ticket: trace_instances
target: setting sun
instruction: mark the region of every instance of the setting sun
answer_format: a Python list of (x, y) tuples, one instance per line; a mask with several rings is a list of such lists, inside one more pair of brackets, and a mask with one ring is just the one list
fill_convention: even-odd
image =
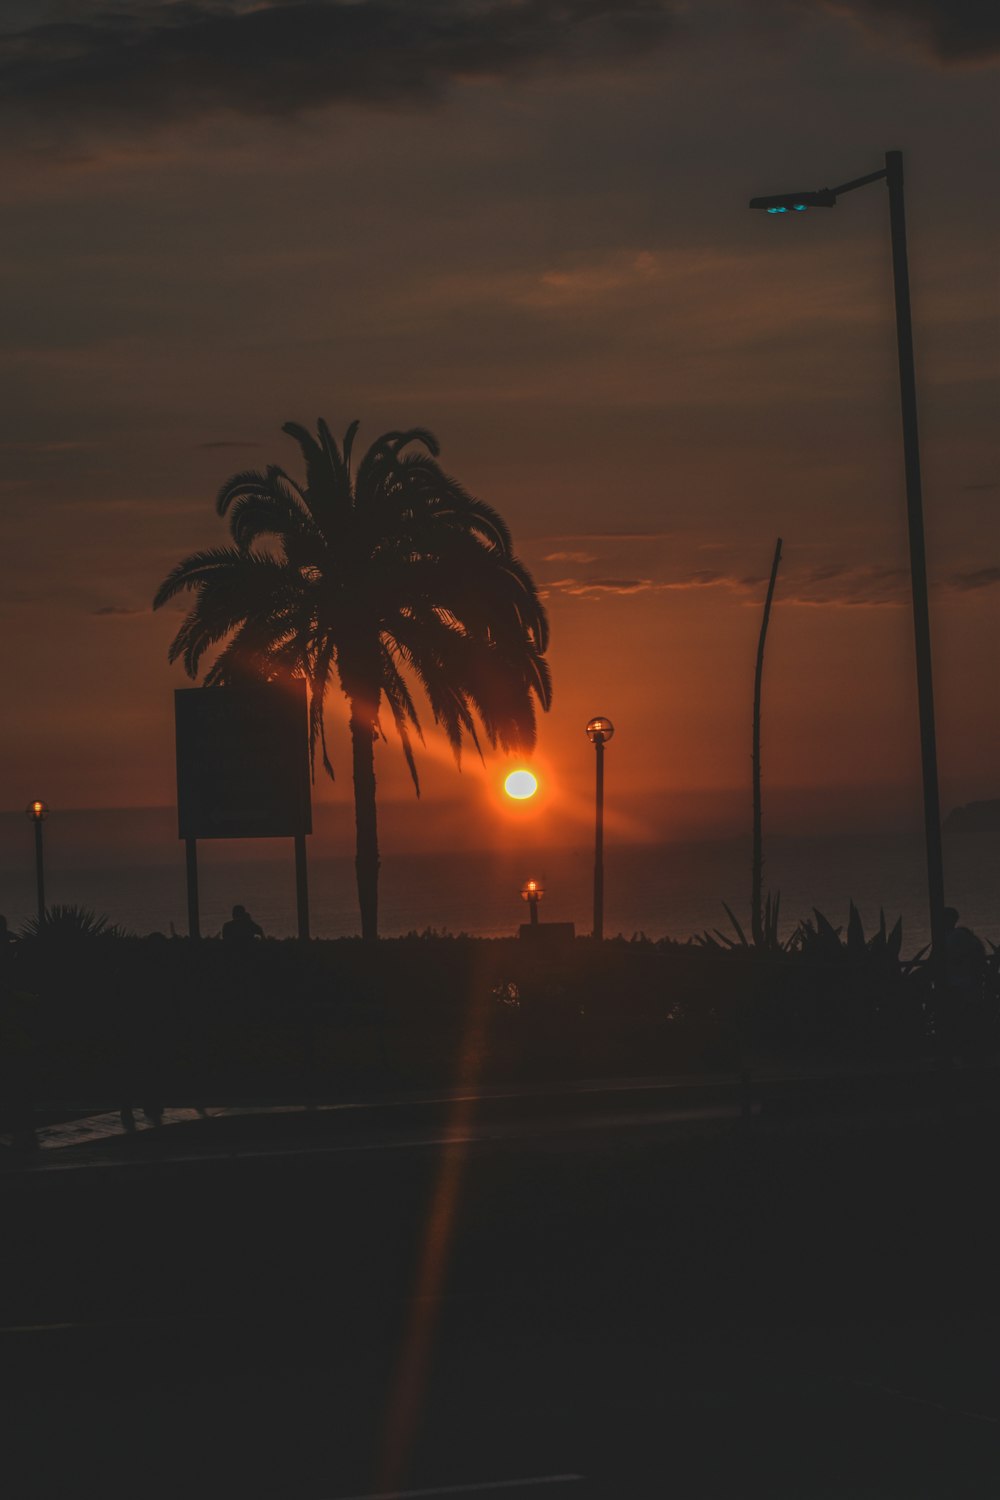
[(510, 773), (505, 780), (504, 788), (508, 796), (516, 800), (523, 800), (531, 797), (536, 793), (538, 786), (537, 778), (529, 771), (521, 769)]

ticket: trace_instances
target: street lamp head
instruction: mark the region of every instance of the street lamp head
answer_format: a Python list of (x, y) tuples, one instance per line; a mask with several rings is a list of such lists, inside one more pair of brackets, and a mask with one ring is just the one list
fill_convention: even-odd
[(832, 208), (837, 202), (837, 193), (829, 188), (817, 191), (793, 193), (752, 198), (749, 204), (749, 208), (766, 211), (771, 214), (780, 214), (790, 212), (802, 212), (811, 207), (819, 207)]
[(595, 744), (604, 744), (611, 740), (614, 734), (614, 726), (608, 717), (599, 715), (591, 719), (586, 726), (586, 733), (591, 742)]
[(49, 809), (45, 803), (38, 799), (29, 803), (26, 809), (26, 815), (32, 822), (39, 823), (43, 821), (47, 818)]
[(524, 901), (531, 903), (537, 903), (544, 895), (544, 889), (539, 881), (533, 879), (526, 882), (521, 891), (521, 896)]

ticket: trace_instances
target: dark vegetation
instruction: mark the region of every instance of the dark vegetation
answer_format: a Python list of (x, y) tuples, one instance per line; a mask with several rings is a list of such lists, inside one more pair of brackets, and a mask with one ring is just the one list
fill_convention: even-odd
[(998, 954), (994, 952), (978, 990), (939, 1015), (922, 961), (901, 959), (901, 925), (866, 936), (853, 905), (845, 933), (817, 913), (786, 942), (776, 940), (777, 910), (767, 912), (771, 946), (751, 945), (737, 926), (733, 939), (720, 933), (694, 942), (578, 939), (552, 949), (516, 939), (493, 940), (428, 933), (368, 945), (357, 939), (329, 941), (264, 940), (238, 948), (216, 941), (126, 936), (84, 911), (51, 912), (41, 930), (33, 923), (5, 955), (4, 1069), (13, 1068), (40, 1102), (84, 1097), (198, 1103), (245, 1099), (323, 1099), (394, 1089), (696, 1071), (725, 1072), (779, 1063), (877, 1065), (933, 1055), (944, 1033), (952, 1047), (982, 1058), (998, 1045)]

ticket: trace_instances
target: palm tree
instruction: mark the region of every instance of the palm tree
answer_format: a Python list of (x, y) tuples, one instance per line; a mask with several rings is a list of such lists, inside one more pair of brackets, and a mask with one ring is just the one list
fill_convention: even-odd
[(410, 731), (423, 739), (412, 687), (419, 684), (458, 761), (466, 739), (481, 753), (477, 721), (491, 748), (528, 751), (536, 740), (535, 698), (547, 710), (551, 700), (547, 618), (531, 576), (514, 555), (509, 530), (498, 512), (469, 494), (438, 465), (438, 440), (422, 429), (384, 433), (351, 470), (356, 421), (348, 429), (340, 448), (321, 419), (317, 438), (299, 424), (286, 423), (282, 429), (299, 443), (307, 473), (302, 486), (279, 467), (236, 474), (221, 487), (216, 511), (228, 516), (233, 545), (194, 553), (175, 567), (155, 594), (154, 609), (188, 589), (197, 595), (168, 652), (196, 679), (205, 652), (219, 648), (203, 682), (207, 686), (286, 675), (305, 676), (310, 689), (309, 734), (314, 770), (317, 752), (332, 778), (323, 719), (327, 690), (337, 680), (348, 702), (356, 819), (356, 867), (363, 938), (377, 938), (378, 854), (374, 741), (381, 736), (380, 709), (388, 704), (418, 796), (419, 784)]

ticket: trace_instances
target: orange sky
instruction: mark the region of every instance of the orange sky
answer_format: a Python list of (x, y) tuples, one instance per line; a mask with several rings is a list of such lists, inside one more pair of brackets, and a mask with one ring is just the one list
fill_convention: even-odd
[[(746, 821), (753, 661), (764, 583), (776, 535), (785, 538), (765, 679), (764, 772), (771, 816), (792, 828), (841, 826), (845, 818), (920, 823), (918, 759), (886, 208), (881, 187), (787, 223), (745, 211), (750, 194), (834, 182), (878, 167), (885, 147), (905, 148), (944, 803), (1000, 794), (995, 668), (1000, 582), (996, 521), (997, 196), (993, 193), (997, 81), (988, 46), (945, 58), (940, 38), (905, 24), (874, 32), (864, 5), (749, 8), (732, 0), (665, 28), (652, 45), (592, 52), (563, 67), (550, 37), (532, 67), (456, 76), (427, 101), (313, 101), (307, 114), (214, 113), (178, 103), (149, 118), (110, 91), (104, 115), (67, 120), (57, 93), (5, 121), (4, 414), (0, 433), (5, 714), (0, 779), (7, 808), (42, 794), (54, 807), (162, 805), (173, 801), (172, 689), (184, 680), (164, 659), (177, 618), (148, 612), (153, 589), (180, 555), (223, 538), (211, 501), (221, 480), (238, 468), (298, 460), (280, 422), (362, 419), (362, 438), (417, 422), (439, 434), (445, 466), (504, 513), (550, 607), (555, 700), (534, 760), (543, 787), (534, 807), (513, 812), (499, 794), (508, 762), (468, 760), (461, 778), (429, 725), (419, 809), (395, 745), (378, 748), (383, 839), (410, 848), (442, 834), (473, 844), (506, 839), (513, 817), (534, 818), (546, 840), (587, 840), (594, 759), (582, 726), (599, 711), (619, 726), (608, 756), (608, 811), (621, 838), (657, 838)], [(332, 749), (341, 778), (316, 796), (349, 803), (349, 761), (342, 709), (331, 703)], [(22, 1), (15, 18), (31, 35), (60, 8)]]

